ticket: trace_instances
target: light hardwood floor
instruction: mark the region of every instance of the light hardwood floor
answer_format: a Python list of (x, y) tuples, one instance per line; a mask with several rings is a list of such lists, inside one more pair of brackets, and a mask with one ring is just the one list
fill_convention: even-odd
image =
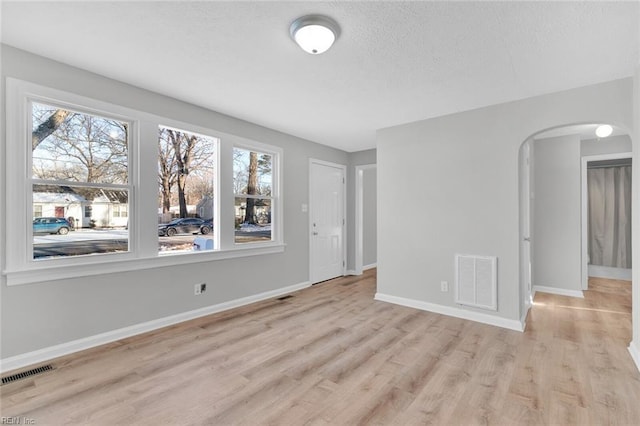
[(584, 300), (537, 293), (525, 334), (376, 301), (374, 270), (360, 277), (344, 277), (294, 293), (292, 298), (280, 301), (273, 299), (138, 336), (53, 361), (56, 370), (0, 387), (3, 415), (32, 418), (37, 424), (116, 424), (311, 425), (508, 424), (640, 424), (640, 375), (627, 352), (631, 326), (630, 283), (592, 279)]

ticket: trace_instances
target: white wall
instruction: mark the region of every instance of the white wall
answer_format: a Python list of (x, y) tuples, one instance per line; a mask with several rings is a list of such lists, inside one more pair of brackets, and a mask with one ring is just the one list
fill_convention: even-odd
[(632, 143), (629, 135), (620, 135), (618, 136), (614, 136), (604, 139), (594, 139), (582, 140), (580, 152), (581, 156), (586, 156), (607, 154), (627, 152), (632, 152)]
[(581, 143), (579, 135), (534, 140), (534, 158), (535, 170), (533, 174), (535, 188), (533, 206), (535, 219), (532, 223), (533, 274), (535, 278), (534, 287), (539, 286), (571, 290), (578, 292), (582, 290), (581, 275), (581, 170), (580, 155)]
[[(283, 161), (284, 241), (287, 245), (284, 253), (129, 272), (114, 271), (110, 274), (8, 287), (4, 278), (0, 278), (1, 338), (1, 358), (6, 358), (134, 325), (306, 282), (309, 278), (308, 214), (301, 211), (301, 204), (308, 204), (308, 166), (310, 157), (347, 165), (351, 159), (348, 153), (317, 144), (128, 85), (6, 46), (2, 46), (2, 90), (8, 76), (30, 81), (35, 83), (135, 109), (169, 117), (280, 147), (284, 150)], [(3, 209), (12, 204), (5, 199), (5, 185), (12, 178), (4, 175), (5, 137), (3, 132), (0, 146), (1, 206), (0, 216), (5, 220), (14, 214)], [(193, 296), (193, 283), (209, 282), (207, 293), (197, 297)], [(0, 232), (3, 247), (6, 241), (3, 221)]]
[[(487, 315), (520, 322), (519, 258), (518, 152), (522, 143), (538, 131), (568, 124), (606, 122), (632, 129), (632, 78), (605, 83), (426, 120), (381, 130), (377, 134), (378, 180), (378, 293), (449, 308), (455, 307), (453, 293), (440, 291), (440, 280), (454, 281), (453, 256), (457, 253), (498, 256), (498, 311)], [(407, 218), (408, 226), (397, 226), (403, 218)], [(470, 310), (460, 306), (460, 310)]]
[(368, 266), (376, 264), (377, 260), (377, 185), (377, 172), (375, 168), (363, 169), (363, 266)]

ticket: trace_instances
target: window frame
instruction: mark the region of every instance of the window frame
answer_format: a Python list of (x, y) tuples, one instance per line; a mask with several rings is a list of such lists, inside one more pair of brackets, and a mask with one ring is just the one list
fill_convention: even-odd
[[(12, 282), (10, 271), (14, 270), (25, 271), (40, 271), (59, 268), (68, 268), (79, 263), (92, 263), (96, 260), (81, 260), (95, 255), (78, 256), (43, 260), (33, 260), (33, 231), (29, 225), (33, 216), (33, 184), (45, 182), (52, 185), (61, 184), (69, 185), (68, 181), (34, 179), (32, 175), (32, 148), (30, 143), (32, 127), (32, 103), (39, 103), (72, 110), (78, 112), (101, 116), (129, 123), (128, 181), (126, 186), (131, 198), (135, 185), (135, 168), (131, 170), (136, 161), (137, 133), (137, 124), (127, 109), (58, 90), (7, 77), (7, 141), (14, 141), (7, 144), (6, 174), (15, 178), (16, 185), (7, 186), (7, 205), (14, 205), (18, 214), (13, 215), (11, 227), (7, 227), (6, 233), (7, 245), (10, 240), (14, 250), (6, 252), (5, 274), (9, 286)], [(125, 252), (100, 254), (100, 257), (108, 257), (110, 261), (129, 259), (135, 250), (135, 243), (131, 237), (136, 230), (133, 224), (129, 231), (129, 250)], [(103, 184), (87, 184), (83, 182), (72, 182), (71, 185), (103, 187)], [(135, 211), (135, 201), (130, 210)]]
[[(6, 186), (6, 204), (2, 216), (6, 232), (5, 250), (3, 274), (9, 286), (87, 276), (188, 264), (283, 252), (286, 246), (283, 240), (282, 180), (283, 153), (281, 148), (195, 124), (137, 110), (10, 77), (6, 77), (6, 156), (4, 163), (6, 176), (16, 177), (15, 184)], [(129, 251), (43, 260), (33, 260), (31, 223), (33, 213), (31, 144), (25, 142), (31, 141), (31, 112), (29, 108), (33, 101), (129, 122), (129, 171), (128, 175), (129, 199), (127, 212), (129, 223)], [(159, 126), (171, 127), (218, 139), (215, 182), (214, 232), (219, 243), (213, 250), (176, 253), (172, 255), (159, 255), (157, 233), (157, 139)], [(233, 146), (265, 152), (273, 156), (273, 168), (272, 241), (235, 244), (234, 209), (235, 195), (233, 191)], [(10, 209), (16, 214), (8, 215)]]
[[(66, 186), (80, 188), (96, 188), (104, 190), (125, 190), (127, 194), (127, 205), (131, 205), (131, 199), (134, 192), (134, 184), (131, 174), (135, 175), (136, 167), (132, 159), (136, 158), (134, 151), (138, 143), (137, 137), (133, 137), (136, 127), (136, 122), (125, 111), (121, 111), (118, 107), (111, 107), (94, 101), (78, 104), (76, 99), (68, 102), (67, 97), (61, 100), (44, 99), (39, 95), (27, 95), (24, 100), (27, 108), (26, 131), (30, 133), (33, 128), (32, 113), (34, 103), (44, 104), (56, 108), (66, 109), (75, 112), (119, 121), (127, 124), (127, 182), (123, 184), (75, 181), (54, 179), (42, 179), (33, 177), (33, 151), (28, 143), (25, 143), (25, 154), (27, 158), (26, 169), (23, 173), (23, 177), (27, 179), (27, 204), (26, 208), (28, 213), (33, 218), (33, 185)], [(27, 264), (34, 265), (43, 262), (51, 262), (55, 260), (58, 265), (74, 264), (76, 259), (85, 257), (104, 256), (123, 257), (124, 254), (132, 252), (132, 237), (135, 225), (128, 227), (127, 244), (129, 249), (125, 252), (101, 253), (93, 253), (62, 258), (33, 259), (33, 233), (31, 227), (27, 227)], [(108, 210), (111, 217), (116, 217), (113, 213), (113, 207), (109, 206)], [(66, 218), (70, 215), (65, 211), (62, 217)]]

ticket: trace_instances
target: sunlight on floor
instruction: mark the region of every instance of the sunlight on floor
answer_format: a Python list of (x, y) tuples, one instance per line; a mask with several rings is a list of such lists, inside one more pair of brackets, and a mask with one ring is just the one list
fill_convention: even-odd
[(565, 305), (549, 304), (542, 302), (538, 302), (534, 301), (533, 304), (534, 306), (547, 307), (553, 307), (569, 309), (578, 310), (591, 311), (616, 314), (621, 314), (630, 315), (630, 312), (601, 309), (587, 307), (569, 306)]

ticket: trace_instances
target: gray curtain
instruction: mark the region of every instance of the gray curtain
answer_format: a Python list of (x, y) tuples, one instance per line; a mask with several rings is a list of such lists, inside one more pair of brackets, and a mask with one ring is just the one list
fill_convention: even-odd
[(631, 166), (617, 166), (587, 169), (588, 187), (588, 211), (589, 255), (591, 264), (596, 265), (624, 268), (631, 268), (631, 216)]

